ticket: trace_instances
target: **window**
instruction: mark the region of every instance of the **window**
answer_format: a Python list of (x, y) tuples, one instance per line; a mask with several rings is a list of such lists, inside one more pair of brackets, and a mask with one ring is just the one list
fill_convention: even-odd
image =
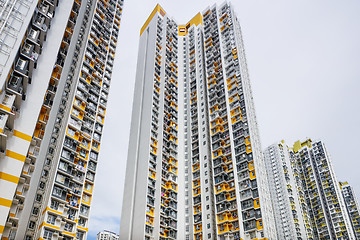
[(28, 228), (33, 229), (35, 228), (35, 222), (34, 221), (30, 221), (28, 227)]
[(81, 106), (82, 102), (83, 101), (79, 101), (81, 100), (75, 98), (75, 104), (79, 106)]
[(99, 147), (99, 143), (98, 143), (95, 141), (92, 142), (92, 147), (96, 149), (100, 148)]
[(79, 240), (84, 240), (84, 233), (83, 232), (79, 232), (79, 230), (76, 234), (76, 238)]
[(89, 145), (89, 141), (84, 138), (82, 141), (82, 145), (86, 147), (90, 146)]
[(68, 128), (67, 134), (73, 137), (75, 136), (75, 132), (77, 132), (71, 128)]
[(94, 181), (95, 175), (91, 172), (87, 172), (86, 179), (91, 180), (89, 181)]
[(72, 114), (76, 116), (79, 116), (80, 112), (78, 109), (74, 108), (72, 110)]
[(59, 202), (55, 200), (52, 199), (51, 202), (50, 208), (55, 209), (53, 210), (58, 210), (59, 204)]
[(83, 201), (86, 202), (90, 202), (90, 196), (86, 194), (84, 194), (83, 197)]
[(69, 164), (63, 161), (60, 161), (59, 164), (59, 169), (66, 171), (68, 171), (69, 167)]
[(73, 226), (73, 224), (71, 223), (66, 222), (65, 225), (64, 230), (68, 232), (72, 232)]
[(51, 214), (49, 214), (47, 219), (47, 223), (48, 223), (52, 225), (54, 225), (55, 224), (56, 216)]
[(87, 154), (87, 151), (83, 149), (82, 148), (79, 152), (79, 155), (84, 158), (86, 158)]
[(92, 189), (92, 185), (87, 182), (85, 184), (85, 188), (87, 191), (91, 191)]
[(86, 219), (82, 218), (79, 218), (79, 226), (84, 227), (85, 227), (86, 223)]
[(96, 160), (97, 160), (98, 156), (98, 154), (97, 153), (92, 151), (91, 153), (90, 151), (90, 158)]
[(46, 229), (44, 231), (43, 238), (47, 240), (51, 240), (54, 232), (50, 230)]
[(41, 202), (42, 198), (42, 195), (38, 194), (36, 196), (36, 200), (37, 202)]
[(53, 195), (62, 199), (63, 198), (65, 198), (65, 194), (63, 197), (63, 189), (59, 187), (55, 186), (54, 185), (53, 194)]
[(97, 128), (95, 129), (101, 132), (103, 127), (98, 123), (96, 123), (95, 127)]
[(95, 132), (94, 131), (94, 135), (93, 136), (95, 140), (100, 141), (101, 137), (101, 135)]
[(47, 177), (48, 175), (48, 171), (44, 169), (42, 173), (42, 176)]
[(104, 118), (102, 116), (98, 115), (97, 114), (97, 119), (99, 122), (103, 122)]
[(34, 215), (38, 215), (39, 211), (39, 208), (35, 207), (34, 207), (32, 211), (33, 216)]
[(80, 213), (83, 215), (87, 216), (89, 211), (89, 207), (82, 205), (81, 205), (80, 209)]

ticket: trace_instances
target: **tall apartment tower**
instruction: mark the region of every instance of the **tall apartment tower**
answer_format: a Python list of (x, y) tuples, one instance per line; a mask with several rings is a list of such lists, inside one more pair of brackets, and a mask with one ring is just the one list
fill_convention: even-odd
[(299, 174), (300, 171), (296, 161), (294, 161), (293, 154), (284, 141), (268, 146), (264, 151), (264, 157), (266, 165), (269, 184), (277, 231), (277, 239), (290, 240), (297, 239), (299, 240), (304, 239), (314, 240), (311, 222), (307, 206), (305, 200), (304, 192), (302, 189), (302, 183)]
[(310, 214), (312, 222), (314, 235), (317, 235), (319, 239), (354, 239), (354, 235), (346, 209), (339, 185), (333, 168), (330, 156), (325, 147), (324, 143), (321, 141), (314, 141), (308, 140), (304, 142), (297, 141), (294, 145), (293, 149), (295, 159), (301, 167), (301, 171), (300, 173), (302, 180), (307, 203), (310, 208)]
[(0, 183), (0, 239), (86, 239), (87, 227), (93, 187), (109, 88), (123, 4), (123, 0), (68, 0), (64, 1), (54, 0), (9, 0), (0, 2)]
[(341, 191), (345, 202), (346, 208), (350, 218), (353, 230), (354, 230), (356, 240), (360, 240), (360, 210), (359, 206), (353, 187), (346, 182), (340, 182)]
[(273, 201), (274, 211), (278, 233), (278, 239), (355, 239), (354, 233), (340, 188), (333, 169), (331, 159), (322, 141), (313, 141), (309, 139), (303, 142), (297, 141), (291, 149), (283, 142), (271, 146), (266, 149), (264, 153), (264, 157), (267, 165), (269, 184)]
[(239, 22), (230, 4), (226, 2), (220, 6), (213, 6), (198, 14), (185, 25), (178, 25), (158, 4), (140, 31), (140, 39), (131, 128), (120, 234), (121, 239), (276, 239), (276, 233), (267, 181), (267, 177), (260, 144), (256, 118)]

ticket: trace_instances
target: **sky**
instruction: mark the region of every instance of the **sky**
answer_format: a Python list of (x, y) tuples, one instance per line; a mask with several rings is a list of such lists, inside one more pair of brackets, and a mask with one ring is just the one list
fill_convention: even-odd
[[(272, 0), (234, 0), (232, 2), (241, 24), (261, 140), (263, 148), (283, 139), (291, 146), (295, 141), (308, 138), (323, 140), (330, 154), (338, 180), (347, 181), (353, 185), (360, 201), (360, 158), (357, 150), (360, 145), (360, 23), (360, 1), (356, 0), (339, 1), (335, 0)], [(186, 23), (195, 15), (214, 3), (220, 4), (224, 1), (196, 0), (125, 0), (110, 93), (97, 173), (89, 227), (89, 240), (96, 239), (96, 233), (105, 229), (119, 233), (121, 209), (131, 117), (137, 58), (139, 34), (140, 29), (157, 3), (180, 24)]]

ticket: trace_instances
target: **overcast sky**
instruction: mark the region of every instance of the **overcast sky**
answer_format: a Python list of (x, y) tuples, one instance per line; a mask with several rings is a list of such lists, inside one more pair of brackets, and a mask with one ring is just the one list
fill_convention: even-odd
[[(232, 2), (241, 24), (258, 121), (263, 148), (284, 138), (290, 146), (294, 141), (308, 138), (324, 140), (330, 153), (338, 180), (346, 180), (353, 185), (360, 200), (360, 158), (357, 151), (360, 147), (360, 30), (360, 1), (318, 0), (284, 0), (280, 1), (258, 0), (237, 0)], [(89, 240), (95, 239), (96, 233), (104, 229), (119, 232), (121, 207), (126, 161), (138, 48), (139, 33), (140, 29), (157, 3), (180, 24), (186, 23), (195, 15), (216, 2), (220, 4), (224, 1), (194, 0), (125, 0), (109, 101), (98, 167), (89, 228)]]

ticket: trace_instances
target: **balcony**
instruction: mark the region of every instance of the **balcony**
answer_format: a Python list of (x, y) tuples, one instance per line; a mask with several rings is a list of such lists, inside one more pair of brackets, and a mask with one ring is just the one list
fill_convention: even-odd
[(23, 78), (19, 76), (14, 76), (16, 75), (12, 74), (8, 82), (7, 87), (12, 90), (19, 94), (22, 94), (23, 92)]
[(40, 43), (40, 41), (39, 36), (40, 32), (34, 29), (31, 29), (28, 31), (27, 38), (28, 39), (35, 44), (39, 45)]
[(21, 54), (34, 62), (36, 62), (38, 58), (39, 54), (34, 51), (35, 46), (27, 43), (26, 42), (23, 46), (22, 51), (21, 49)]
[(53, 13), (52, 13), (49, 5), (43, 3), (39, 8), (38, 6), (38, 11), (46, 17), (51, 19), (53, 17)]
[(28, 75), (28, 68), (29, 62), (27, 60), (19, 59), (18, 60), (15, 66), (15, 71), (21, 75), (23, 75), (25, 77), (29, 76)]
[(38, 14), (33, 22), (33, 26), (37, 27), (38, 28), (44, 32), (48, 31), (47, 30), (47, 25), (45, 23), (45, 17), (39, 15)]

